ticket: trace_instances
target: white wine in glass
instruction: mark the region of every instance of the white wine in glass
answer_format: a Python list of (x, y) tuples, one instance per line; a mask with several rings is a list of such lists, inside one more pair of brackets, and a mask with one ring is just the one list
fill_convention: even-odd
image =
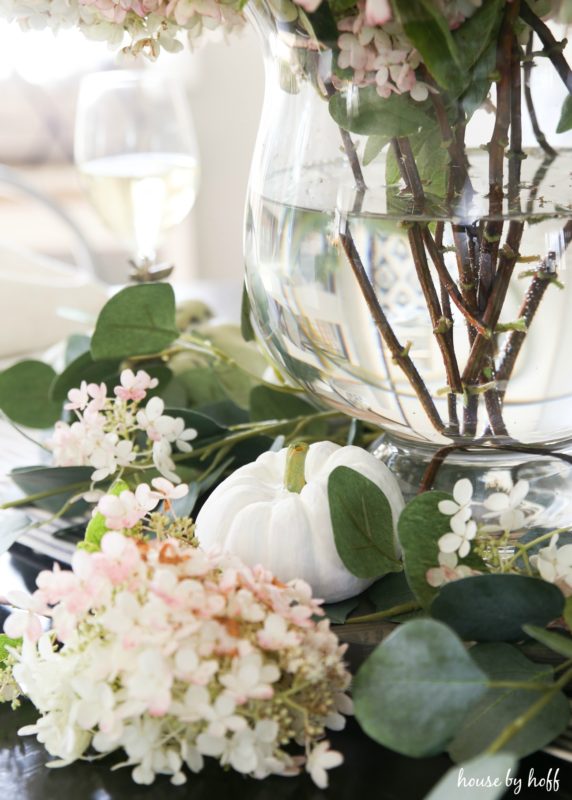
[(128, 71), (119, 70), (93, 74), (83, 79), (78, 100), (75, 137), (75, 159), (89, 198), (103, 221), (132, 251), (133, 279), (143, 281), (162, 279), (172, 272), (172, 266), (156, 263), (157, 250), (164, 232), (181, 222), (194, 206), (199, 178), (198, 154), (189, 106), (181, 85), (152, 70)]

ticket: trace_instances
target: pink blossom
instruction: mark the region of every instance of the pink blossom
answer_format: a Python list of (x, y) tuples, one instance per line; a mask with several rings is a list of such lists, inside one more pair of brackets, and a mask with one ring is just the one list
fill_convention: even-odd
[(12, 613), (6, 620), (4, 624), (4, 631), (8, 637), (15, 639), (24, 637), (29, 641), (33, 643), (37, 642), (40, 638), (43, 631), (40, 619), (36, 614), (29, 611)]
[(158, 379), (152, 377), (146, 372), (140, 369), (136, 374), (130, 369), (126, 369), (121, 372), (120, 379), (121, 386), (115, 387), (114, 392), (117, 397), (124, 401), (132, 401), (139, 402), (145, 398), (148, 390), (158, 387)]
[(257, 636), (259, 644), (265, 649), (274, 650), (291, 647), (295, 647), (301, 642), (301, 637), (297, 632), (289, 630), (287, 621), (281, 616), (277, 614), (271, 614), (266, 617), (263, 628), (258, 632)]
[(89, 401), (87, 383), (84, 379), (79, 388), (72, 388), (68, 393), (68, 400), (69, 402), (64, 405), (64, 409), (69, 410), (83, 410)]
[(372, 26), (382, 25), (388, 22), (392, 19), (392, 9), (389, 0), (366, 0), (365, 5), (365, 20), (367, 25)]
[(97, 510), (105, 517), (107, 528), (114, 530), (132, 529), (151, 510), (156, 506), (158, 501), (156, 497), (151, 497), (147, 485), (140, 484), (135, 493), (126, 490), (117, 495), (106, 495), (98, 502)]

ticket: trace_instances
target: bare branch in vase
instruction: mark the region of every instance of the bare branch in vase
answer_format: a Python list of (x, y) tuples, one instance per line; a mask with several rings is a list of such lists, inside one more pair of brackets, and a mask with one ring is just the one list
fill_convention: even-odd
[(565, 43), (558, 42), (547, 25), (535, 14), (525, 0), (522, 0), (520, 8), (520, 16), (531, 28), (537, 35), (542, 43), (546, 55), (551, 61), (566, 87), (568, 92), (572, 95), (572, 71), (563, 54), (563, 47)]
[(535, 137), (539, 145), (551, 160), (557, 157), (557, 153), (547, 140), (539, 124), (532, 93), (532, 72), (534, 65), (532, 59), (534, 32), (531, 31), (526, 50), (526, 55), (523, 66), (524, 76), (524, 95), (528, 113)]

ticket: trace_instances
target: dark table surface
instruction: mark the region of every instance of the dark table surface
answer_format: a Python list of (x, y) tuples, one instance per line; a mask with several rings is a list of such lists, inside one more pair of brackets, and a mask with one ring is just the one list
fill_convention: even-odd
[[(31, 704), (26, 703), (14, 713), (7, 704), (0, 705), (0, 800), (158, 800), (167, 800), (190, 797), (194, 800), (225, 800), (229, 798), (257, 800), (354, 800), (361, 797), (376, 800), (422, 800), (452, 764), (446, 756), (415, 761), (386, 750), (364, 735), (352, 719), (345, 731), (330, 735), (331, 744), (345, 755), (344, 765), (330, 772), (330, 787), (323, 791), (315, 787), (307, 775), (291, 778), (273, 777), (262, 781), (246, 778), (232, 771), (225, 771), (212, 761), (199, 775), (190, 775), (186, 785), (174, 788), (166, 777), (158, 777), (151, 787), (139, 787), (131, 781), (129, 769), (109, 770), (115, 761), (112, 757), (89, 764), (80, 762), (62, 769), (47, 769), (45, 764), (49, 757), (33, 737), (18, 737), (17, 730), (35, 719), (36, 713)], [(572, 765), (541, 752), (522, 761), (519, 774), (522, 779), (522, 788), (518, 796), (527, 800), (549, 799), (572, 800)], [(36, 571), (52, 566), (47, 562), (21, 551), (0, 557), (0, 589), (2, 593), (15, 588), (33, 589)], [(554, 776), (558, 768), (559, 790), (527, 787), (532, 769), (536, 777)], [(450, 800), (474, 800), (479, 794), (460, 788)], [(6, 613), (0, 607), (0, 627)], [(504, 798), (516, 797), (509, 789)]]

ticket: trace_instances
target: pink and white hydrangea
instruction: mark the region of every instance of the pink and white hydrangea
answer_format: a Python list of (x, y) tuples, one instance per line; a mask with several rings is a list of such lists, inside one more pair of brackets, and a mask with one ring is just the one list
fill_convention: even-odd
[[(14, 655), (13, 678), (39, 711), (39, 719), (19, 732), (36, 736), (54, 758), (52, 766), (63, 766), (83, 757), (90, 748), (102, 754), (124, 749), (136, 783), (151, 784), (157, 774), (168, 774), (175, 785), (186, 782), (186, 768), (197, 773), (210, 756), (246, 775), (261, 779), (271, 774), (295, 775), (303, 765), (320, 789), (328, 785), (327, 771), (341, 763), (343, 757), (321, 739), (326, 728), (340, 729), (352, 708), (346, 693), (351, 678), (343, 662), (344, 649), (333, 634), (319, 604), (299, 581), (284, 586), (263, 568), (250, 569), (232, 556), (203, 552), (174, 539), (146, 543), (113, 531), (104, 535), (100, 552), (77, 551), (70, 572), (56, 568), (40, 574), (35, 594), (14, 598), (23, 610), (8, 617), (5, 630), (23, 636), (22, 650)], [(137, 497), (113, 497), (113, 515), (130, 514)], [(294, 756), (285, 746), (291, 739), (304, 746), (305, 756)], [(37, 613), (52, 621), (52, 629), (46, 630)], [(174, 487), (158, 486), (162, 494), (172, 494)], [(256, 615), (241, 613), (252, 608), (259, 610)], [(303, 604), (306, 614), (293, 614)]]
[[(158, 397), (150, 398), (143, 409), (140, 405), (150, 390), (157, 387), (158, 381), (142, 369), (136, 372), (126, 368), (120, 375), (120, 384), (114, 388), (112, 397), (108, 396), (106, 385), (83, 382), (79, 387), (70, 390), (65, 408), (75, 414), (76, 420), (71, 423), (60, 421), (56, 424), (52, 438), (48, 444), (53, 453), (55, 466), (89, 466), (93, 468), (92, 479), (95, 483), (115, 476), (125, 468), (155, 466), (168, 482), (180, 483), (172, 456), (174, 450), (189, 453), (192, 449), (191, 441), (198, 435), (194, 429), (185, 427), (184, 418), (166, 415), (164, 402)], [(135, 445), (143, 433), (147, 438), (147, 446), (143, 448)]]

